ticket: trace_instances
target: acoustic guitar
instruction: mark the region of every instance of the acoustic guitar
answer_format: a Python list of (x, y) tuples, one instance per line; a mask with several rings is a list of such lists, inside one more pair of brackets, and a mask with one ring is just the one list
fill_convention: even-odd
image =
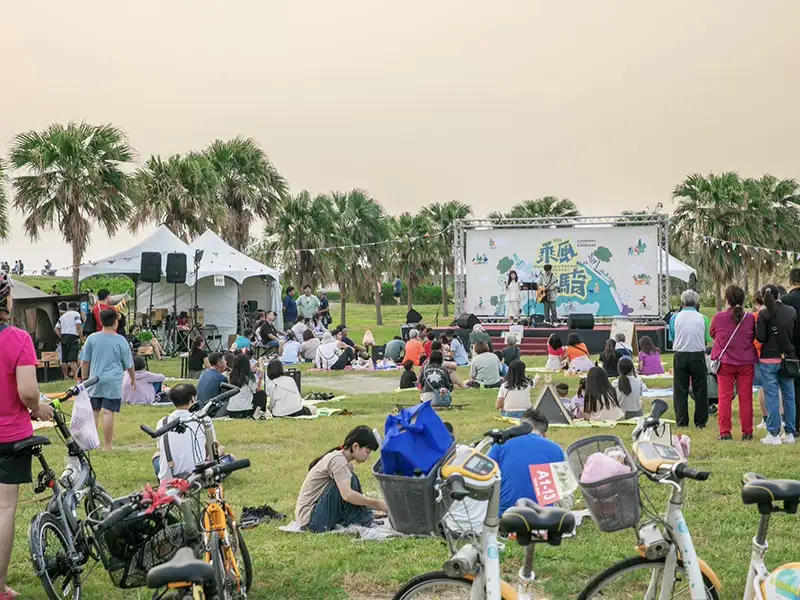
[(536, 292), (536, 303), (542, 303), (547, 300), (548, 292), (551, 288), (559, 292), (559, 288), (556, 286), (552, 286), (550, 287), (540, 287)]

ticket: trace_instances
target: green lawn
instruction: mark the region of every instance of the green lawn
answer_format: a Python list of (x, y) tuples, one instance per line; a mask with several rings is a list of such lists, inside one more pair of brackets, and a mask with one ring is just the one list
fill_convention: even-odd
[[(390, 597), (406, 580), (425, 571), (439, 569), (447, 556), (446, 546), (437, 539), (395, 539), (384, 543), (362, 542), (342, 536), (281, 533), (277, 524), (267, 524), (245, 533), (256, 570), (253, 598), (374, 599)], [(741, 597), (749, 556), (749, 541), (755, 533), (758, 519), (756, 509), (742, 506), (739, 494), (741, 473), (751, 469), (773, 477), (798, 477), (798, 450), (793, 447), (766, 447), (756, 443), (717, 443), (714, 422), (706, 431), (687, 431), (693, 439), (691, 464), (714, 471), (708, 483), (688, 482), (686, 515), (699, 553), (724, 581), (723, 598)], [(227, 496), (237, 507), (267, 503), (290, 516), (309, 461), (340, 442), (349, 429), (359, 424), (380, 428), (399, 397), (390, 393), (353, 396), (340, 403), (355, 415), (304, 421), (276, 420), (265, 422), (217, 422), (218, 436), (235, 455), (252, 459), (252, 468), (231, 478), (226, 484)], [(577, 536), (557, 548), (543, 546), (537, 549), (535, 568), (542, 596), (558, 599), (574, 597), (588, 579), (617, 560), (632, 554), (635, 538), (632, 530), (602, 535), (589, 520), (580, 527)], [(108, 453), (93, 452), (92, 460), (100, 481), (116, 495), (123, 495), (155, 480), (150, 465), (154, 444), (139, 431), (139, 423), (154, 424), (167, 411), (149, 407), (124, 407), (118, 422), (115, 451)], [(43, 596), (30, 566), (26, 536), (27, 522), (45, 503), (25, 487), (17, 520), (17, 535), (9, 583), (29, 599)], [(459, 440), (467, 440), (500, 423), (494, 419), (494, 392), (490, 390), (456, 391), (455, 402), (470, 404), (466, 410), (444, 413), (454, 426)], [(797, 560), (797, 516), (779, 515), (772, 519), (770, 565)], [(85, 599), (117, 599), (149, 596), (114, 589), (101, 567), (91, 574), (85, 586)], [(606, 430), (552, 428), (550, 437), (564, 447), (579, 438)], [(503, 576), (513, 582), (523, 553), (512, 543), (503, 555)], [(368, 464), (356, 468), (368, 493), (378, 492)], [(65, 451), (56, 438), (45, 454), (58, 469)], [(153, 368), (174, 377), (178, 372), (177, 360), (153, 363)], [(619, 425), (613, 432), (628, 441), (631, 428)], [(358, 328), (359, 312), (368, 313), (368, 306), (351, 312), (354, 330)], [(670, 387), (670, 380), (648, 381), (649, 387)], [(646, 487), (651, 496), (664, 497), (650, 485)], [(543, 359), (527, 358), (530, 365), (543, 365)], [(49, 391), (63, 389), (63, 385), (53, 384), (44, 387)], [(353, 377), (374, 377), (368, 373), (357, 373)], [(574, 391), (578, 379), (570, 379)]]

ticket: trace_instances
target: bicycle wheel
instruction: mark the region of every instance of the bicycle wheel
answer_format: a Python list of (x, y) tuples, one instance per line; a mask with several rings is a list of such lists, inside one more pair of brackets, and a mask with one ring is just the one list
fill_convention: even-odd
[(231, 543), (231, 549), (241, 576), (242, 582), (245, 592), (249, 592), (252, 585), (253, 578), (252, 563), (251, 558), (240, 529), (237, 526), (235, 529), (229, 514), (226, 518), (228, 531)]
[(69, 546), (60, 521), (50, 513), (44, 512), (34, 516), (29, 527), (29, 544), (35, 571), (40, 580), (48, 598), (52, 600), (79, 600), (81, 596), (81, 585), (80, 572), (71, 562), (69, 556)]
[(393, 600), (469, 600), (471, 595), (472, 582), (462, 578), (450, 578), (442, 571), (436, 571), (423, 574), (411, 580), (395, 595)]
[(113, 503), (113, 499), (106, 489), (100, 483), (95, 483), (90, 489), (84, 501), (84, 506), (87, 516), (98, 508), (103, 507), (108, 507)]
[[(602, 599), (625, 600), (629, 599), (646, 600), (659, 598), (661, 586), (661, 577), (666, 559), (650, 560), (637, 556), (618, 562), (592, 580), (578, 597), (579, 600)], [(675, 577), (672, 599), (691, 598), (690, 583), (684, 569), (682, 561), (678, 561)], [(718, 592), (704, 574), (703, 579), (706, 590), (706, 595), (709, 600), (719, 600)]]
[(214, 579), (216, 595), (217, 600), (223, 600), (225, 597), (225, 568), (223, 560), (222, 551), (223, 545), (218, 533), (212, 532), (209, 542), (209, 551), (211, 563), (214, 570)]

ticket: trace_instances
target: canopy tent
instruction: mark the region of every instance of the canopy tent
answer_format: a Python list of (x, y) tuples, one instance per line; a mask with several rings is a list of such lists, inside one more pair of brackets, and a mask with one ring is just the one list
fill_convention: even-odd
[(689, 284), (691, 275), (696, 275), (696, 270), (670, 254), (666, 254), (668, 262), (664, 261), (665, 253), (659, 248), (659, 253), (661, 257), (662, 269), (664, 272), (668, 272), (670, 277), (674, 277)]
[(80, 278), (84, 279), (93, 275), (104, 274), (129, 275), (137, 281), (141, 266), (141, 255), (145, 252), (159, 252), (162, 256), (162, 272), (166, 273), (166, 255), (172, 252), (186, 253), (188, 271), (186, 284), (170, 284), (162, 277), (161, 282), (153, 284), (136, 281), (136, 293), (139, 311), (144, 312), (149, 307), (151, 294), (153, 308), (167, 308), (171, 313), (174, 305), (178, 313), (184, 311), (190, 314), (195, 302), (195, 277), (193, 263), (196, 250), (204, 251), (197, 273), (197, 306), (203, 309), (205, 325), (216, 325), (225, 344), (228, 336), (237, 332), (239, 302), (255, 301), (260, 309), (275, 310), (278, 316), (278, 326), (282, 328), (281, 291), (278, 272), (233, 249), (213, 232), (207, 231), (190, 245), (185, 244), (162, 224), (152, 235), (132, 248), (102, 260), (81, 266)]

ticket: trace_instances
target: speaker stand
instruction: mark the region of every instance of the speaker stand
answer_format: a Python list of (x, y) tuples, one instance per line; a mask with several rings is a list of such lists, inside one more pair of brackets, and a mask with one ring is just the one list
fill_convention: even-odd
[(148, 314), (148, 328), (147, 326), (148, 331), (152, 331), (153, 304), (154, 283), (151, 282), (150, 295)]

